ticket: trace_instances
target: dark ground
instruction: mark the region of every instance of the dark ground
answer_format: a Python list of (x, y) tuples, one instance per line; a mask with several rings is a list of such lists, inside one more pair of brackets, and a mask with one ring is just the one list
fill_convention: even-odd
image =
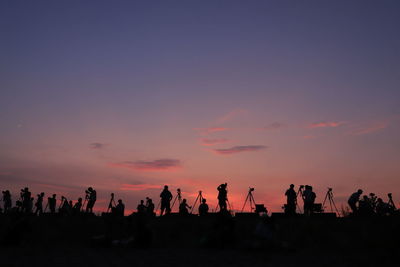
[(152, 218), (130, 217), (116, 219), (87, 216), (70, 217), (48, 216), (36, 217), (0, 216), (0, 266), (178, 266), (365, 266), (400, 266), (400, 217), (370, 218), (280, 218), (266, 220), (251, 216), (247, 217), (225, 218), (217, 216), (211, 216), (207, 218), (173, 216), (162, 218)]

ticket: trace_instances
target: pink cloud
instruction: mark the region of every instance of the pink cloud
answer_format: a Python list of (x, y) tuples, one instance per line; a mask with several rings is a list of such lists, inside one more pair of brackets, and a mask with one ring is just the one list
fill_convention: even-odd
[(161, 187), (160, 185), (146, 184), (122, 184), (120, 188), (120, 190), (127, 191), (141, 191), (151, 189), (161, 189)]
[(204, 138), (200, 140), (203, 146), (211, 146), (215, 145), (229, 142), (229, 139), (223, 138), (221, 138), (211, 139)]
[(259, 151), (263, 150), (267, 148), (267, 146), (259, 145), (249, 145), (245, 146), (235, 146), (230, 148), (222, 149), (214, 149), (213, 152), (215, 152), (217, 154), (224, 155), (228, 155), (235, 154), (243, 152), (250, 152)]
[(211, 133), (220, 132), (229, 130), (229, 128), (221, 127), (210, 127), (208, 128), (196, 128), (194, 129), (200, 133), (200, 134), (207, 135)]
[(383, 122), (379, 122), (373, 123), (365, 127), (361, 127), (355, 130), (350, 133), (352, 135), (363, 135), (372, 133), (380, 131), (386, 128), (390, 124), (386, 121), (381, 121)]
[(168, 171), (178, 169), (182, 167), (181, 165), (181, 161), (176, 159), (156, 159), (158, 160), (149, 161), (145, 161), (141, 160), (137, 161), (128, 161), (117, 163), (111, 163), (110, 166), (115, 167), (127, 168), (130, 169), (140, 171)]
[(312, 124), (308, 125), (308, 128), (319, 128), (336, 127), (341, 126), (346, 123), (345, 122), (335, 121), (328, 122), (326, 121), (323, 121), (321, 122), (310, 123)]

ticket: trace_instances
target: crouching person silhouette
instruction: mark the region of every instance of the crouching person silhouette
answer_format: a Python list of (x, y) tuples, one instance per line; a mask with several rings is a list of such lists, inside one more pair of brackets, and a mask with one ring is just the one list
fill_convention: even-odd
[(192, 208), (187, 204), (187, 200), (185, 199), (184, 198), (179, 206), (179, 214), (182, 215), (187, 215), (189, 214), (189, 210), (188, 209)]

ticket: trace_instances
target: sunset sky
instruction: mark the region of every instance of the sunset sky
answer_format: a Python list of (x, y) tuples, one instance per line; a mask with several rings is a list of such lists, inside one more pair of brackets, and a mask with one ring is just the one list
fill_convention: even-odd
[(92, 185), (98, 192), (97, 211), (106, 209), (110, 192), (123, 199), (129, 210), (135, 209), (140, 199), (150, 196), (157, 205), (162, 185), (169, 184), (173, 195), (179, 186), (191, 205), (200, 189), (214, 209), (219, 184), (228, 182), (228, 196), (234, 209), (241, 209), (249, 187), (255, 187), (254, 198), (272, 211), (280, 211), (285, 199), (283, 194), (290, 184), (312, 184), (317, 194), (317, 202), (322, 202), (328, 187), (332, 186), (338, 206), (360, 187), (367, 193), (374, 192), (386, 199), (387, 192), (392, 192), (397, 205), (400, 199), (400, 1), (125, 1), (97, 1), (1, 1), (0, 6), (0, 190), (11, 189), (14, 202), (21, 187), (29, 186), (35, 195), (41, 191), (63, 195), (74, 200), (83, 196), (86, 188)]

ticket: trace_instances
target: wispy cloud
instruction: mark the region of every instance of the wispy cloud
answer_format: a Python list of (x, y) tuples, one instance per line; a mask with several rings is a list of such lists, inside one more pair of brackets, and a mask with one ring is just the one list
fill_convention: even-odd
[(211, 127), (207, 128), (195, 128), (196, 131), (203, 135), (206, 135), (217, 132), (228, 131), (229, 129), (230, 128), (220, 127)]
[(111, 163), (110, 166), (117, 167), (126, 168), (141, 171), (168, 171), (177, 169), (182, 167), (181, 161), (176, 159), (156, 159), (158, 160), (149, 161), (145, 161), (141, 160), (137, 161), (127, 161), (116, 163)]
[(215, 145), (229, 142), (229, 139), (224, 138), (220, 138), (212, 139), (204, 138), (200, 140), (202, 145), (205, 146), (211, 146)]
[(320, 122), (315, 122), (308, 125), (308, 128), (329, 128), (341, 126), (345, 124), (345, 122), (337, 121), (322, 121)]
[(214, 149), (213, 152), (214, 152), (221, 155), (228, 155), (240, 153), (245, 152), (249, 152), (260, 151), (265, 149), (269, 147), (261, 145), (248, 145), (246, 146), (235, 146), (230, 148), (222, 149)]
[(120, 190), (125, 191), (141, 191), (151, 189), (161, 189), (161, 187), (160, 185), (148, 184), (122, 184), (120, 188)]
[(262, 128), (262, 130), (269, 131), (277, 130), (282, 128), (286, 127), (286, 125), (282, 123), (278, 122), (274, 122), (270, 124), (269, 124), (266, 126)]
[(88, 146), (92, 149), (101, 149), (105, 147), (106, 145), (102, 143), (95, 142), (93, 143), (92, 143)]
[(363, 135), (372, 133), (380, 131), (388, 127), (389, 124), (388, 121), (383, 121), (379, 122), (375, 122), (363, 127), (360, 127), (349, 133), (352, 135)]

